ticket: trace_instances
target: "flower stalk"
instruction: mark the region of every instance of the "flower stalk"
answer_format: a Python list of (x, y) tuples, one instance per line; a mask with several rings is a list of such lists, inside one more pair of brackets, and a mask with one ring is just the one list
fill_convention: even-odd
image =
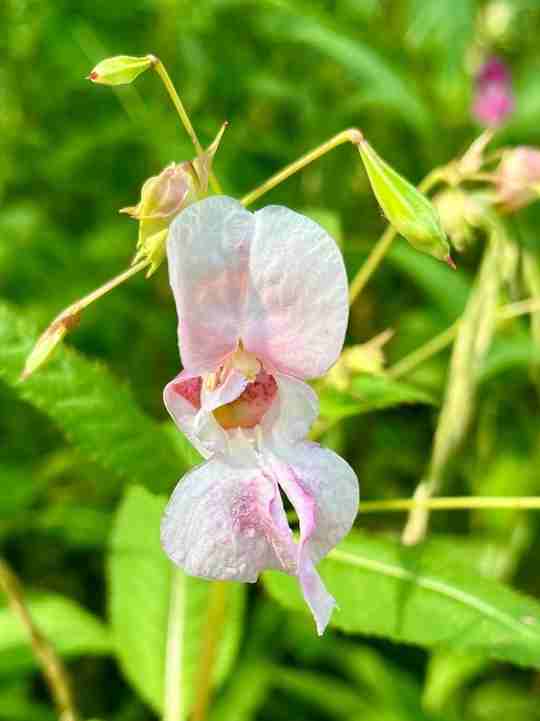
[(69, 678), (66, 670), (60, 658), (52, 645), (36, 626), (29, 612), (24, 599), (24, 595), (19, 580), (6, 561), (0, 558), (0, 588), (5, 594), (13, 614), (18, 617), (26, 631), (34, 654), (41, 668), (59, 715), (59, 721), (79, 721), (80, 718), (75, 706)]

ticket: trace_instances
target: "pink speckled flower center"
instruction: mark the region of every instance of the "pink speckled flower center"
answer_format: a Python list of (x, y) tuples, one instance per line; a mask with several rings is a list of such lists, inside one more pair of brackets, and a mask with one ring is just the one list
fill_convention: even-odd
[(277, 385), (273, 376), (261, 370), (254, 381), (249, 383), (243, 392), (237, 399), (218, 408), (214, 412), (214, 416), (218, 422), (224, 429), (241, 428), (252, 428), (258, 425), (274, 400), (277, 393)]
[(194, 377), (187, 380), (178, 382), (173, 385), (173, 390), (190, 403), (195, 408), (199, 410), (201, 406), (201, 401), (202, 377)]

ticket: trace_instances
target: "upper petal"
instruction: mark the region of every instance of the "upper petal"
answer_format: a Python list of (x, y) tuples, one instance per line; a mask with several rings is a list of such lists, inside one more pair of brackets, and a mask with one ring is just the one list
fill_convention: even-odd
[(269, 475), (262, 472), (252, 458), (253, 452), (247, 449), (244, 454), (236, 452), (233, 456), (215, 455), (211, 460), (189, 472), (177, 486), (166, 509), (162, 522), (161, 532), (162, 544), (169, 557), (189, 574), (204, 578), (254, 582), (264, 568), (277, 568), (293, 573), (296, 568), (296, 550), (287, 522), (277, 484)]
[(246, 348), (283, 373), (301, 378), (311, 378), (323, 375), (338, 357), (342, 347), (348, 319), (348, 297), (346, 272), (341, 254), (335, 242), (325, 230), (312, 220), (284, 207), (270, 206), (255, 213), (256, 226), (251, 248), (245, 328), (242, 333)]
[(197, 374), (214, 371), (228, 353), (235, 349), (242, 323), (248, 272), (250, 242), (254, 232), (254, 216), (235, 200), (224, 196), (215, 196), (191, 205), (180, 214), (171, 225), (167, 245), (170, 283), (175, 297), (179, 321), (178, 333), (184, 367)]

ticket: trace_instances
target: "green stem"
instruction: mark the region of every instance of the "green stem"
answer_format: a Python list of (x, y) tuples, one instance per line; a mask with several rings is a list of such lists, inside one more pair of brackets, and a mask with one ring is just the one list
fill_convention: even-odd
[[(197, 135), (179, 95), (165, 67), (159, 58), (153, 56), (153, 67), (162, 81), (170, 97), (184, 127), (190, 138), (194, 146), (199, 157), (203, 155), (204, 151), (198, 139)], [(209, 182), (214, 192), (218, 194), (222, 194), (221, 186), (212, 170), (209, 175)]]
[(455, 323), (406, 356), (388, 369), (387, 374), (389, 378), (395, 379), (407, 374), (419, 365), (451, 344), (457, 334), (460, 318)]
[(304, 155), (294, 162), (288, 165), (252, 191), (243, 197), (240, 202), (246, 207), (254, 202), (285, 180), (300, 170), (338, 146), (347, 142), (358, 144), (362, 139), (362, 135), (361, 131), (355, 128), (349, 128), (339, 133), (324, 143)]
[(79, 716), (76, 710), (72, 693), (70, 681), (64, 665), (50, 642), (43, 635), (35, 625), (26, 606), (20, 583), (16, 575), (4, 560), (0, 558), (0, 589), (6, 594), (10, 608), (19, 619), (26, 631), (34, 654), (41, 668), (58, 712), (61, 721), (79, 721)]
[(185, 580), (184, 574), (178, 569), (174, 569), (171, 578), (170, 601), (168, 619), (165, 670), (165, 689), (163, 721), (179, 721), (183, 718), (182, 707), (183, 696), (182, 663), (182, 639), (184, 634)]
[(420, 499), (399, 499), (384, 501), (365, 501), (360, 504), (360, 513), (367, 513), (392, 512), (408, 511), (420, 508), (432, 510), (462, 510), (485, 509), (509, 509), (540, 510), (540, 497), (464, 497), (448, 497)]
[(214, 668), (225, 617), (227, 594), (228, 587), (226, 582), (214, 581), (211, 585), (207, 620), (203, 642), (196, 688), (196, 698), (191, 721), (205, 721), (209, 707)]
[[(456, 337), (459, 328), (460, 318), (449, 327), (423, 345), (416, 349), (389, 368), (387, 372), (388, 377), (395, 379), (406, 375), (432, 356), (448, 347)], [(540, 298), (535, 297), (505, 305), (499, 310), (497, 319), (498, 323), (523, 315), (540, 311)]]

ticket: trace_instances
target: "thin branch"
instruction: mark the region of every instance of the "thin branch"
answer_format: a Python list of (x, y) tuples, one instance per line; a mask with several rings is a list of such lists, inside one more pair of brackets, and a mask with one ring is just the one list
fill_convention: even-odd
[(418, 509), (442, 510), (502, 509), (513, 510), (513, 509), (540, 510), (540, 497), (470, 497), (464, 496), (462, 497), (449, 497), (418, 499), (400, 499), (381, 501), (365, 501), (360, 504), (360, 513), (400, 512)]
[(349, 128), (339, 133), (330, 139), (304, 155), (294, 162), (288, 165), (271, 177), (265, 182), (243, 197), (240, 202), (246, 207), (254, 202), (275, 187), (308, 165), (340, 145), (349, 142), (357, 145), (363, 138), (361, 131), (355, 128)]
[(39, 630), (34, 623), (26, 606), (20, 582), (5, 560), (0, 558), (0, 587), (6, 595), (12, 612), (17, 616), (27, 632), (33, 652), (41, 668), (59, 714), (59, 721), (79, 721), (79, 716), (76, 709), (67, 672), (60, 658), (52, 645)]
[(192, 721), (205, 721), (209, 707), (212, 683), (217, 653), (222, 634), (225, 617), (227, 595), (228, 587), (226, 582), (220, 582), (214, 581), (211, 585), (207, 618), (196, 687), (196, 698), (192, 717)]
[[(162, 81), (170, 97), (184, 127), (190, 138), (194, 146), (199, 157), (203, 155), (204, 151), (198, 139), (197, 135), (179, 95), (165, 67), (159, 58), (152, 56), (153, 60), (153, 67)], [(221, 187), (212, 170), (209, 175), (210, 184), (215, 193), (221, 194)]]

